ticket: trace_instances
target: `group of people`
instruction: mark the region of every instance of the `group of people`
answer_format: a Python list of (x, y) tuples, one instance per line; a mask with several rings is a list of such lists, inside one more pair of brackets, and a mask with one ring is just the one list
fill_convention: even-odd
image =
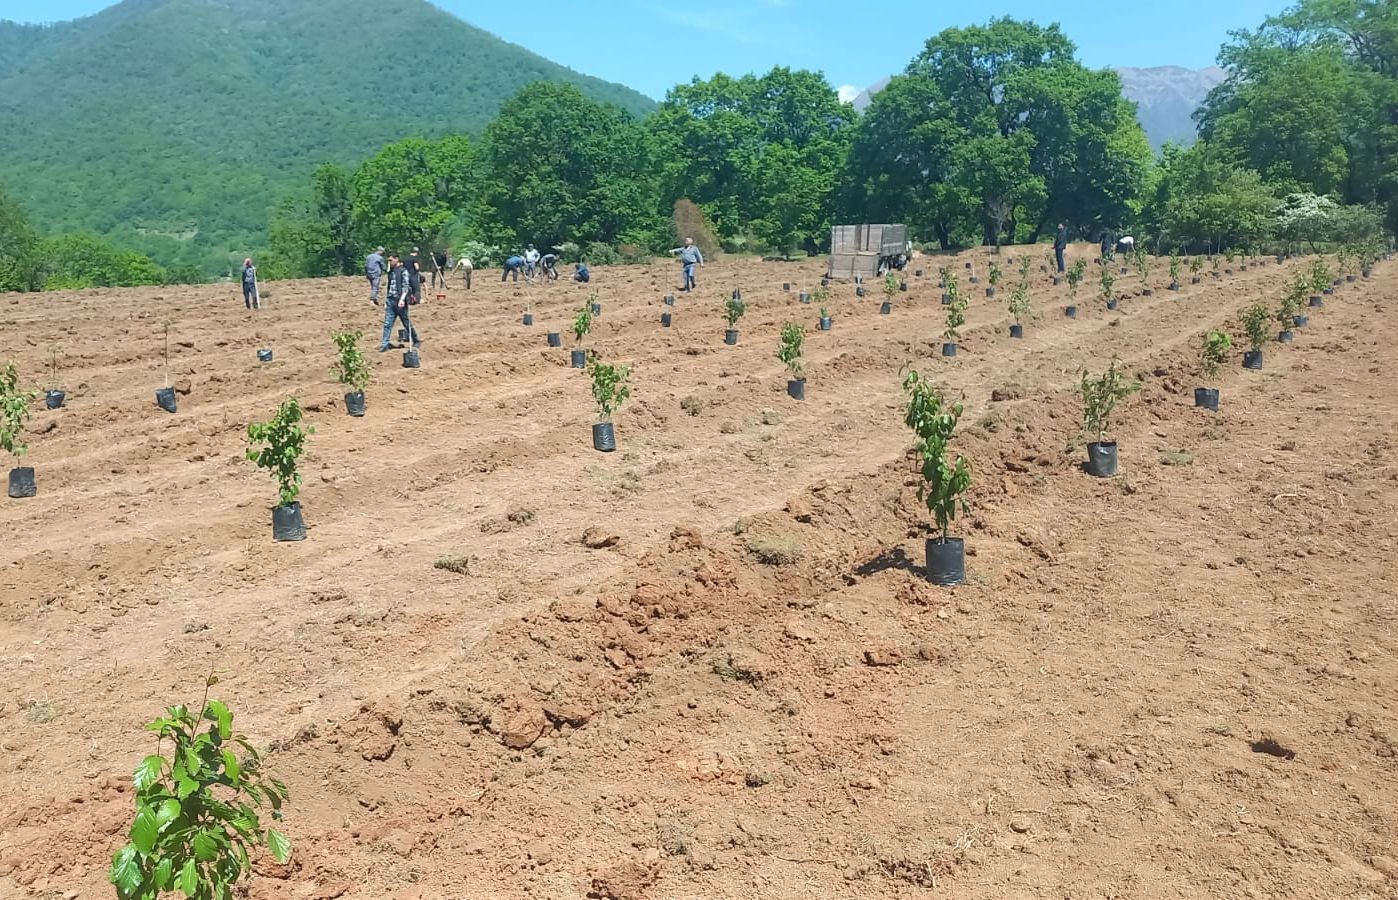
[(556, 281), (560, 277), (557, 271), (558, 255), (552, 252), (541, 254), (531, 243), (524, 254), (512, 254), (505, 260), (502, 282), (512, 278), (517, 282), (522, 272), (528, 281), (540, 276), (547, 281)]

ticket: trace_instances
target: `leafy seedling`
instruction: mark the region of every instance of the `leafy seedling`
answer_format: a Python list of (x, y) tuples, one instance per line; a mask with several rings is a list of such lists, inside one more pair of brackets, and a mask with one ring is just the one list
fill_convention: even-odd
[[(777, 357), (787, 368), (791, 374), (792, 379), (798, 381), (804, 377), (802, 354), (805, 332), (804, 326), (793, 323), (788, 323), (783, 326)], [(822, 317), (826, 316), (822, 308)]]
[(1080, 258), (1073, 263), (1067, 270), (1066, 275), (1068, 281), (1070, 297), (1070, 302), (1075, 303), (1078, 289), (1084, 278), (1087, 264), (1085, 260)]
[(591, 332), (593, 323), (593, 316), (590, 303), (579, 310), (573, 321), (572, 328), (576, 343), (580, 346), (584, 338)]
[(1012, 292), (1009, 304), (1009, 310), (1014, 317), (1016, 324), (1022, 324), (1029, 316), (1031, 311), (1030, 296), (1030, 286), (1027, 280), (1018, 283)]
[(959, 330), (965, 323), (965, 312), (968, 306), (968, 299), (960, 292), (958, 281), (954, 275), (948, 275), (946, 291), (949, 299), (946, 316), (946, 328), (944, 332), (944, 339), (950, 343), (956, 343), (959, 339)]
[(940, 392), (915, 370), (907, 373), (902, 385), (909, 398), (904, 422), (913, 430), (916, 437), (915, 451), (922, 480), (918, 487), (918, 500), (925, 504), (933, 516), (944, 541), (949, 537), (949, 529), (958, 512), (965, 513), (969, 509), (964, 497), (971, 484), (970, 464), (959, 454), (954, 463), (948, 460), (948, 445), (963, 410), (961, 402), (947, 403)]
[(21, 390), (16, 364), (11, 360), (4, 370), (0, 370), (0, 448), (14, 456), (17, 463), (27, 452), (27, 446), (21, 439), (24, 426), (30, 415), (30, 408), (36, 397), (37, 393)]
[(1101, 273), (1100, 282), (1100, 289), (1103, 302), (1108, 304), (1113, 300), (1114, 296), (1113, 290), (1116, 279), (1109, 268), (1104, 266)]
[(627, 382), (631, 372), (631, 367), (607, 363), (594, 356), (588, 365), (587, 371), (592, 383), (592, 393), (599, 411), (599, 422), (610, 422), (615, 412), (630, 397), (630, 388)]
[(1200, 351), (1201, 368), (1204, 374), (1211, 378), (1216, 376), (1222, 365), (1226, 363), (1232, 346), (1231, 338), (1224, 332), (1216, 330), (1210, 330), (1204, 337)]
[(307, 436), (314, 433), (314, 426), (301, 427), (303, 413), (296, 398), (290, 397), (281, 403), (276, 414), (268, 423), (249, 423), (247, 435), (250, 446), (246, 451), (246, 458), (260, 468), (269, 470), (278, 483), (280, 506), (289, 507), (296, 503), (303, 479), (298, 470), (298, 462), (303, 453)]
[(1127, 378), (1118, 368), (1118, 361), (1114, 358), (1107, 371), (1097, 377), (1083, 371), (1077, 391), (1083, 402), (1084, 411), (1083, 422), (1085, 432), (1090, 436), (1094, 435), (1098, 443), (1104, 443), (1110, 419), (1120, 402), (1141, 389), (1141, 385)]
[(363, 332), (346, 330), (332, 333), (332, 339), (336, 346), (338, 355), (331, 370), (339, 382), (351, 388), (353, 392), (362, 394), (370, 382), (372, 370), (358, 344)]
[(1253, 352), (1260, 352), (1267, 341), (1267, 326), (1272, 315), (1265, 303), (1258, 302), (1245, 310), (1241, 316), (1241, 321)]
[(746, 305), (744, 301), (738, 298), (730, 297), (725, 301), (725, 310), (729, 330), (736, 329), (738, 321), (746, 313)]
[(997, 286), (1003, 278), (1003, 273), (1002, 269), (997, 261), (992, 261), (989, 268), (988, 281), (991, 287)]
[(888, 301), (892, 302), (900, 290), (900, 283), (898, 277), (892, 272), (888, 272), (885, 276), (883, 285), (883, 289)]

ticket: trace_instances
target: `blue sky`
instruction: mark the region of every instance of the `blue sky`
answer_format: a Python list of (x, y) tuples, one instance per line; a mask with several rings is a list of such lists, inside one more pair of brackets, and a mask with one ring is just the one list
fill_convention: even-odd
[[(1278, 12), (1292, 0), (1181, 0), (1163, 7), (1152, 3), (1052, 3), (1002, 0), (994, 5), (898, 0), (864, 4), (841, 0), (698, 0), (688, 3), (651, 0), (534, 0), (526, 5), (475, 0), (436, 0), (437, 4), (476, 25), (577, 70), (628, 85), (659, 100), (670, 86), (719, 71), (735, 74), (764, 71), (777, 64), (823, 71), (832, 85), (861, 87), (901, 70), (929, 37), (945, 27), (977, 23), (999, 15), (1059, 22), (1079, 47), (1079, 58), (1089, 66), (1211, 65), (1229, 30), (1255, 27), (1269, 14)], [(110, 4), (110, 0), (2, 0), (0, 16), (23, 21), (55, 21), (90, 14)], [(854, 12), (859, 8), (882, 10), (881, 18)]]

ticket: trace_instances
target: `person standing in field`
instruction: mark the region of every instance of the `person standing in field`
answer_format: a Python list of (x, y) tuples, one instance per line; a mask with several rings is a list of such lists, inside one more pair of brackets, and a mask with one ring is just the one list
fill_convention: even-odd
[(1068, 242), (1066, 227), (1062, 222), (1057, 227), (1054, 246), (1058, 274), (1063, 274), (1065, 271), (1065, 252)]
[(390, 340), (395, 321), (400, 321), (415, 350), (421, 346), (420, 338), (410, 320), (409, 308), (412, 295), (411, 279), (409, 266), (403, 263), (396, 254), (389, 257), (390, 268), (380, 352), (386, 352), (392, 348)]
[(371, 293), (370, 300), (372, 304), (378, 305), (380, 293), (382, 276), (385, 270), (384, 248), (380, 246), (366, 258), (365, 273), (370, 285)]
[(256, 270), (251, 257), (244, 259), (242, 271), (242, 286), (246, 309), (260, 309), (260, 299), (258, 290)]
[(456, 262), (455, 269), (461, 271), (463, 275), (464, 285), (467, 290), (471, 289), (471, 285), (473, 270), (473, 264), (471, 259), (467, 257), (463, 257)]
[(524, 256), (525, 267), (524, 271), (527, 278), (531, 278), (535, 277), (540, 259), (540, 253), (531, 243), (527, 248), (526, 252)]
[(449, 270), (448, 265), (449, 263), (448, 252), (444, 250), (434, 251), (432, 255), (434, 264), (434, 269), (432, 275), (431, 286), (436, 289), (439, 278), (443, 287), (446, 287), (446, 277)]
[(697, 285), (695, 274), (696, 266), (704, 267), (704, 259), (701, 251), (694, 243), (692, 238), (685, 238), (684, 245), (671, 251), (672, 255), (677, 253), (682, 264), (683, 282), (682, 292), (691, 292)]

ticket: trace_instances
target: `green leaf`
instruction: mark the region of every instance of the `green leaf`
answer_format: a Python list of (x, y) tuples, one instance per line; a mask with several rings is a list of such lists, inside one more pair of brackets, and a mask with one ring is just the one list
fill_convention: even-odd
[(158, 829), (162, 831), (181, 814), (181, 806), (178, 800), (172, 798), (164, 800), (156, 809), (155, 818)]
[(206, 706), (205, 717), (217, 723), (219, 736), (226, 741), (231, 735), (231, 725), (232, 715), (225, 704), (216, 700), (210, 700)]
[(132, 843), (141, 854), (148, 854), (153, 850), (158, 834), (158, 828), (155, 814), (148, 805), (141, 804), (130, 830), (130, 836)]
[(168, 890), (171, 886), (173, 879), (173, 862), (168, 856), (159, 862), (155, 868), (152, 879), (156, 887), (162, 890)]
[(187, 776), (182, 776), (177, 783), (177, 796), (180, 800), (184, 800), (199, 790), (199, 784)]
[(194, 859), (187, 859), (182, 868), (179, 877), (178, 888), (189, 898), (195, 897), (198, 887), (198, 869)]
[(160, 755), (152, 755), (144, 758), (133, 773), (133, 787), (138, 793), (159, 780), (165, 761)]
[(225, 771), (229, 780), (235, 783), (240, 780), (241, 770), (236, 755), (230, 750), (224, 748), (221, 753)]
[(267, 833), (267, 844), (273, 858), (279, 863), (284, 864), (290, 859), (291, 851), (291, 843), (285, 835), (274, 829), (269, 829)]
[(192, 846), (197, 859), (202, 862), (210, 861), (218, 855), (219, 843), (213, 831), (206, 829), (196, 833), (192, 842)]
[(126, 845), (114, 855), (112, 865), (109, 872), (109, 880), (117, 887), (119, 895), (124, 898), (132, 896), (136, 890), (140, 887), (142, 880), (139, 864), (140, 858), (136, 847), (132, 845)]

